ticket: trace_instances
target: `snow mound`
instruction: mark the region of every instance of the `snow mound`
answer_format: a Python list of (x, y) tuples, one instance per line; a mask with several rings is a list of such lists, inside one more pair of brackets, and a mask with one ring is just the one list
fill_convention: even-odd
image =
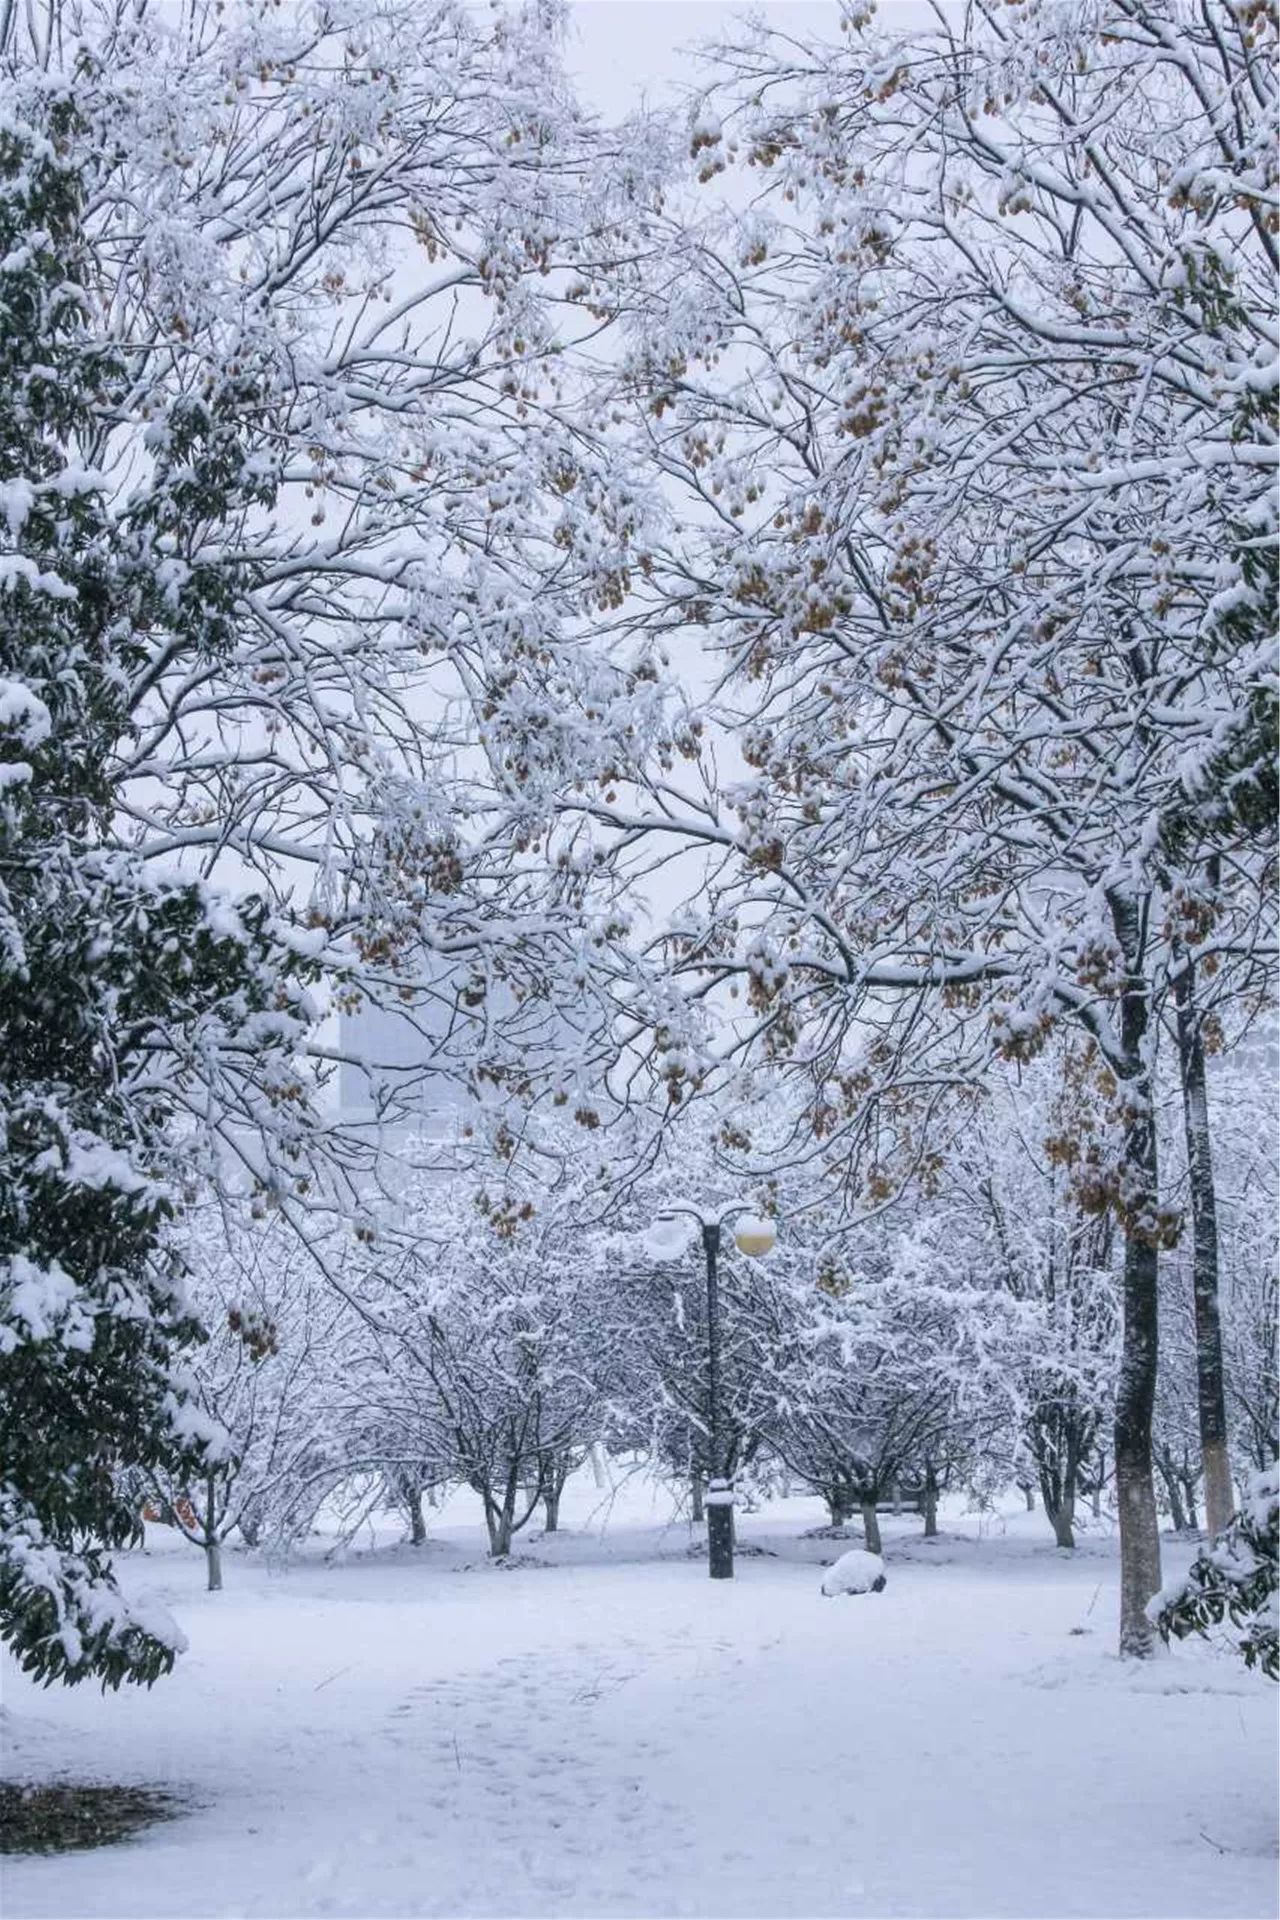
[(827, 1571), (823, 1579), (821, 1590), (824, 1596), (878, 1592), (885, 1588), (886, 1578), (883, 1559), (878, 1555), (862, 1549), (853, 1549), (840, 1557)]

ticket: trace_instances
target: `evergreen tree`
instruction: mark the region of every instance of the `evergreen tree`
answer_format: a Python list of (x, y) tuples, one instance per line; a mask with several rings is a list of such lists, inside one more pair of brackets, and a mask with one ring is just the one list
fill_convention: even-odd
[(128, 494), (92, 462), (111, 446), (141, 452), (120, 363), (94, 325), (92, 257), (83, 237), (77, 103), (66, 91), (37, 83), (0, 134), (0, 943), (0, 1632), (27, 1670), (44, 1680), (152, 1681), (171, 1666), (181, 1639), (169, 1621), (128, 1605), (116, 1586), (109, 1554), (139, 1533), (134, 1470), (216, 1457), (220, 1437), (186, 1397), (175, 1355), (195, 1334), (168, 1228), (178, 1202), (177, 1155), (193, 1165), (193, 1114), (222, 1100), (252, 1122), (250, 1088), (288, 1116), (284, 1146), (298, 1152), (303, 1089), (292, 1057), (308, 1011), (299, 942), (256, 901), (234, 907), (197, 880), (158, 874), (113, 838), (113, 766), (129, 729), (123, 689), (141, 664), (170, 642), (211, 663), (229, 646), (236, 580), (187, 549), (183, 529), (243, 496), (245, 464), (237, 452), (237, 403), (190, 398), (170, 416), (168, 439)]
[(1275, 1466), (1253, 1477), (1242, 1507), (1223, 1534), (1200, 1551), (1183, 1582), (1164, 1590), (1150, 1605), (1150, 1614), (1165, 1641), (1194, 1634), (1207, 1636), (1213, 1628), (1227, 1626), (1247, 1666), (1260, 1668), (1272, 1680), (1280, 1679), (1280, 1639), (1277, 1627), (1277, 1570), (1280, 1541), (1280, 1480)]

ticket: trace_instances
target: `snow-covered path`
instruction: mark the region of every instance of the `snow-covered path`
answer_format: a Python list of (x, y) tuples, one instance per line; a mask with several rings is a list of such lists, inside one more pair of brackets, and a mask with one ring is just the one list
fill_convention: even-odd
[(177, 1674), (148, 1695), (39, 1694), (8, 1670), (4, 1698), (17, 1723), (7, 1775), (63, 1771), (182, 1785), (196, 1803), (190, 1816), (110, 1851), (5, 1863), (5, 1916), (412, 1915), (1265, 1915), (1275, 1912), (1273, 1701), (1263, 1683), (1199, 1646), (1132, 1673), (1110, 1657), (1115, 1605), (1112, 1542), (1088, 1543), (1073, 1561), (1053, 1551), (1042, 1517), (1017, 1517), (996, 1538), (920, 1543), (905, 1519), (887, 1532), (888, 1591), (859, 1599), (823, 1600), (817, 1564), (839, 1549), (796, 1536), (820, 1516), (813, 1502), (781, 1503), (743, 1527), (771, 1555), (742, 1557), (734, 1584), (712, 1584), (683, 1551), (688, 1534), (652, 1524), (646, 1490), (603, 1539), (584, 1525), (591, 1493), (579, 1488), (575, 1531), (526, 1550), (544, 1563), (502, 1572), (486, 1566), (457, 1506), (433, 1543), (273, 1574), (232, 1556), (223, 1595), (200, 1594), (198, 1557), (158, 1550), (135, 1564), (131, 1578), (174, 1604), (193, 1643)]

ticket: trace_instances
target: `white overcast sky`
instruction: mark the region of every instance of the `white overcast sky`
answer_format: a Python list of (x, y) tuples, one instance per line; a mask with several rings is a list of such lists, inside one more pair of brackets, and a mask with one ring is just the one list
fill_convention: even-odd
[(578, 81), (584, 100), (606, 119), (618, 118), (647, 98), (654, 103), (669, 89), (696, 81), (695, 65), (683, 50), (700, 41), (717, 37), (734, 19), (749, 12), (785, 26), (801, 37), (810, 33), (829, 39), (838, 34), (839, 10), (837, 0), (770, 0), (769, 4), (749, 6), (727, 0), (572, 0), (573, 23), (566, 61)]

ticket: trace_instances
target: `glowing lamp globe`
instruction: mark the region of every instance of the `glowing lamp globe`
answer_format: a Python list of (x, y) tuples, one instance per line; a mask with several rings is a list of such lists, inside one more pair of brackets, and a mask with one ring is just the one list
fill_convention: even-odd
[(742, 1253), (756, 1257), (766, 1255), (776, 1243), (776, 1230), (772, 1221), (759, 1216), (749, 1215), (741, 1219), (734, 1233), (735, 1244)]

